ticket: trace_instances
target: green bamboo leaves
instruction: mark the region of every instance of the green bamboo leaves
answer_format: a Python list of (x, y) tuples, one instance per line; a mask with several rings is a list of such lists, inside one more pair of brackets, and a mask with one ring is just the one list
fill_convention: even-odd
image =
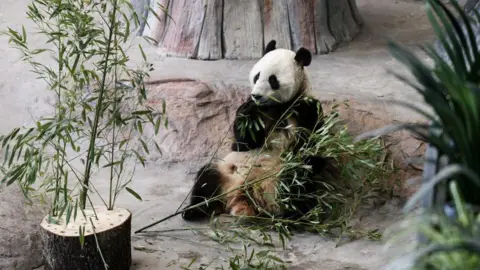
[[(145, 155), (152, 154), (151, 144), (160, 152), (160, 147), (148, 137), (145, 131), (147, 127), (154, 131), (152, 136), (157, 135), (162, 126), (168, 127), (165, 102), (159, 112), (147, 105), (147, 91), (145, 82), (153, 68), (142, 46), (134, 47), (140, 51), (143, 61), (139, 67), (131, 67), (127, 53), (139, 24), (138, 16), (128, 0), (87, 1), (80, 0), (47, 1), (35, 0), (28, 5), (27, 16), (37, 27), (28, 32), (36, 32), (45, 37), (46, 44), (38, 48), (28, 42), (27, 31), (23, 26), (19, 31), (9, 28), (5, 31), (10, 43), (22, 53), (22, 59), (41, 80), (47, 83), (49, 89), (56, 98), (53, 114), (36, 120), (35, 124), (17, 128), (0, 137), (4, 155), (1, 183), (9, 184), (19, 182), (28, 196), (34, 185), (39, 183), (40, 190), (53, 196), (52, 217), (67, 215), (69, 220), (76, 217), (77, 207), (84, 209), (92, 193), (96, 193), (107, 208), (112, 209), (121, 190), (125, 190), (140, 201), (142, 197), (130, 186), (136, 164), (146, 165)], [(100, 194), (92, 184), (92, 176), (101, 169), (109, 172), (109, 194)], [(46, 64), (37, 59), (45, 54), (54, 59), (54, 64)]]

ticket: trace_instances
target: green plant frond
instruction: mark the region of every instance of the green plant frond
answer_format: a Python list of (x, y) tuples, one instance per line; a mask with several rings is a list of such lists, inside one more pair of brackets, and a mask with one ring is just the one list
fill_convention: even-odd
[[(464, 51), (461, 46), (458, 39), (465, 41), (464, 37), (462, 32), (454, 32), (454, 28), (452, 27), (452, 23), (456, 23), (454, 18), (452, 21), (448, 9), (442, 9), (433, 1), (427, 1), (427, 15), (434, 30), (445, 49), (450, 59), (453, 63), (455, 69), (459, 75), (465, 77), (467, 73), (467, 66), (464, 60)], [(442, 23), (444, 30), (440, 28), (440, 26), (437, 20), (431, 10), (432, 7), (435, 12), (435, 15), (439, 17), (439, 19)]]
[[(440, 134), (432, 134), (427, 137), (428, 141), (438, 148), (441, 153), (449, 156), (452, 162), (462, 164), (473, 170), (478, 174), (478, 165), (480, 161), (480, 148), (476, 142), (480, 134), (480, 95), (476, 89), (480, 79), (478, 71), (480, 67), (480, 55), (476, 38), (473, 29), (477, 27), (480, 22), (478, 13), (475, 9), (473, 18), (464, 11), (456, 1), (452, 2), (453, 10), (459, 14), (459, 18), (444, 4), (437, 0), (427, 0), (427, 13), (438, 40), (446, 54), (446, 57), (431, 46), (426, 46), (427, 53), (434, 61), (434, 67), (430, 69), (423, 65), (413, 54), (393, 43), (388, 44), (393, 56), (407, 66), (418, 82), (418, 86), (410, 83), (423, 97), (426, 103), (430, 105), (438, 118), (436, 124), (444, 131)], [(475, 194), (467, 192), (468, 198), (476, 198)], [(463, 186), (465, 181), (458, 184)]]
[(426, 193), (430, 191), (433, 188), (440, 182), (450, 179), (457, 175), (464, 175), (477, 186), (480, 187), (480, 178), (473, 171), (466, 167), (462, 165), (458, 164), (449, 165), (438, 172), (435, 176), (430, 179), (409, 199), (404, 208), (405, 212), (411, 211), (415, 205), (420, 199), (424, 197)]

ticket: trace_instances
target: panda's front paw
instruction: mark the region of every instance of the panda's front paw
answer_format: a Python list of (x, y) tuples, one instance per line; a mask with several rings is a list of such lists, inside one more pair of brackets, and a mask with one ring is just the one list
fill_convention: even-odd
[(197, 208), (192, 208), (194, 209), (189, 209), (184, 211), (182, 214), (182, 218), (187, 221), (199, 221), (207, 218), (208, 216), (206, 213)]
[(242, 114), (240, 115), (248, 116), (254, 114), (258, 111), (258, 105), (252, 100), (250, 99), (244, 103), (239, 107), (237, 115), (238, 114)]
[(327, 164), (327, 159), (323, 157), (319, 156), (307, 156), (304, 161), (305, 165), (308, 165), (312, 167), (312, 172), (315, 174), (317, 174), (323, 171)]
[(232, 216), (243, 217), (252, 217), (256, 215), (256, 213), (252, 207), (246, 202), (241, 202), (233, 207), (230, 212), (230, 213)]

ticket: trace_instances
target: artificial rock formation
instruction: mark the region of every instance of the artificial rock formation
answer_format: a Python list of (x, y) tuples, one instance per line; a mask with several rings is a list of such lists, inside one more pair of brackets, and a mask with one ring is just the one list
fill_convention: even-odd
[[(217, 152), (221, 155), (230, 149), (232, 135), (230, 126), (234, 119), (236, 110), (250, 95), (250, 89), (243, 87), (239, 87), (218, 82), (210, 84), (204, 82), (186, 78), (175, 79), (174, 78), (149, 83), (149, 98), (148, 105), (160, 112), (163, 108), (163, 100), (166, 104), (166, 112), (168, 119), (167, 129), (162, 125), (158, 135), (155, 139), (162, 151), (161, 155), (156, 151), (151, 151), (149, 157), (154, 160), (163, 159), (176, 162), (188, 162), (195, 163), (202, 162)], [(144, 132), (145, 140), (153, 135), (153, 129), (145, 128)], [(149, 149), (155, 149), (155, 145), (149, 145)]]
[(42, 256), (42, 247), (40, 235), (40, 222), (46, 210), (36, 199), (32, 205), (27, 205), (25, 197), (18, 185), (15, 183), (7, 187), (5, 184), (0, 184), (0, 244), (0, 269), (10, 269), (14, 270), (35, 269), (41, 266), (43, 261)]
[[(149, 4), (156, 14), (150, 12), (147, 17), (148, 26), (144, 26), (142, 34), (156, 40), (159, 46), (167, 55), (197, 59), (211, 60), (224, 58), (229, 59), (252, 59), (261, 57), (264, 45), (272, 39), (277, 40), (277, 47), (295, 50), (302, 46), (307, 48), (316, 54), (325, 54), (334, 50), (340, 43), (350, 41), (356, 36), (360, 29), (363, 21), (354, 0), (242, 0), (238, 1), (210, 0), (199, 1), (189, 0), (132, 0), (139, 11), (144, 12), (139, 3), (144, 5)], [(168, 9), (168, 16), (164, 11)]]

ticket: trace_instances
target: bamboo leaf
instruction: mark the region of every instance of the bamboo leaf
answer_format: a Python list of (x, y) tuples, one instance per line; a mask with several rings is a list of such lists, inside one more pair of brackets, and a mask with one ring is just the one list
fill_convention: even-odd
[(139, 46), (138, 44), (143, 60), (146, 61), (147, 59), (145, 53), (142, 46), (141, 45), (140, 43)]
[(85, 227), (80, 225), (79, 228), (79, 240), (81, 248), (83, 249), (85, 241), (85, 235), (84, 237)]
[(140, 140), (140, 141), (143, 147), (144, 151), (148, 154), (150, 153), (146, 143), (141, 139)]
[(125, 187), (128, 192), (136, 198), (141, 201), (142, 201), (142, 199), (138, 193), (137, 193), (133, 190), (128, 187)]

